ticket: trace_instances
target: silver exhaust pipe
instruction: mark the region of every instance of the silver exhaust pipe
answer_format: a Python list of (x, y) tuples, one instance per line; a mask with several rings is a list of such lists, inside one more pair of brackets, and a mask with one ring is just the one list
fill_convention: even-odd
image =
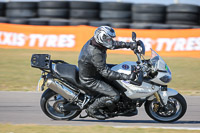
[(48, 79), (47, 82), (47, 87), (48, 87), (65, 98), (66, 99), (71, 102), (79, 100), (78, 99), (78, 94), (77, 94), (73, 91), (68, 88), (60, 83), (52, 79)]

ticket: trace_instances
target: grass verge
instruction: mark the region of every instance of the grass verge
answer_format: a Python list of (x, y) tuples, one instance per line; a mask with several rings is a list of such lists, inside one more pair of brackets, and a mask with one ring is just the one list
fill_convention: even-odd
[(18, 125), (4, 124), (0, 124), (0, 132), (3, 133), (81, 133), (79, 132), (84, 133), (176, 133), (199, 133), (200, 131), (196, 130), (180, 130), (162, 129), (158, 129), (150, 128), (146, 129), (140, 128), (119, 128), (100, 126), (61, 126), (50, 126), (32, 125)]
[[(72, 64), (77, 64), (79, 52), (60, 51), (49, 51), (35, 50), (13, 49), (0, 49), (0, 90), (13, 91), (31, 91), (35, 90), (39, 77), (40, 79), (41, 71), (38, 69), (31, 68), (30, 63), (31, 55), (37, 53), (43, 53), (50, 54), (52, 59), (58, 59), (63, 60)], [(200, 72), (200, 58), (190, 58), (170, 57), (162, 57), (166, 61), (172, 72), (172, 80), (170, 84), (169, 82), (169, 87), (178, 90), (180, 93), (190, 95), (200, 95), (200, 80), (199, 76)], [(114, 64), (121, 63), (125, 61), (136, 61), (136, 55), (108, 54), (107, 63)]]

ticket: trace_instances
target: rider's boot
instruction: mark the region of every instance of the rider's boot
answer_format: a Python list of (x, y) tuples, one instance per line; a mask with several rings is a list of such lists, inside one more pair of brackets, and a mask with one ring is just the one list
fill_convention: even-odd
[(96, 118), (100, 120), (104, 120), (109, 117), (107, 115), (100, 112), (99, 109), (107, 106), (107, 104), (110, 100), (110, 98), (106, 97), (102, 97), (97, 99), (94, 101), (95, 102), (91, 104), (88, 109), (87, 109), (90, 116)]

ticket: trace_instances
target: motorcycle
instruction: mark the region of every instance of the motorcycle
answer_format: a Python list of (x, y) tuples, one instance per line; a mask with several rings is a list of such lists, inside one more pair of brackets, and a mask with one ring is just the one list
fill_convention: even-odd
[[(182, 95), (175, 90), (167, 87), (167, 85), (172, 79), (170, 68), (168, 66), (160, 56), (152, 49), (151, 50), (152, 55), (150, 59), (144, 59), (145, 49), (144, 44), (140, 40), (140, 48), (142, 48), (142, 52), (138, 49), (134, 50), (134, 52), (137, 56), (138, 61), (134, 62), (130, 61), (124, 62), (120, 64), (106, 64), (111, 70), (116, 71), (120, 73), (131, 74), (132, 71), (138, 71), (137, 80), (141, 80), (143, 82), (118, 80), (114, 81), (109, 81), (109, 79), (105, 79), (104, 81), (114, 87), (120, 94), (120, 100), (116, 103), (114, 107), (106, 107), (99, 109), (99, 111), (106, 114), (109, 118), (120, 116), (126, 116), (130, 117), (138, 114), (137, 108), (142, 106), (144, 103), (145, 110), (149, 117), (157, 121), (166, 123), (176, 121), (182, 117), (185, 113), (187, 109), (187, 105), (186, 101)], [(71, 120), (75, 118), (80, 114), (80, 118), (85, 118), (89, 116), (87, 110), (90, 104), (94, 102), (96, 98), (101, 97), (101, 95), (90, 92), (85, 88), (81, 84), (79, 80), (78, 69), (77, 65), (70, 64), (61, 60), (51, 60), (50, 55), (46, 54), (33, 54), (31, 60), (31, 66), (39, 69), (42, 71), (42, 75), (38, 83), (38, 88), (43, 91), (46, 85), (48, 89), (45, 90), (41, 97), (40, 103), (42, 111), (50, 118), (56, 120)], [(132, 40), (136, 42), (136, 35), (133, 31), (132, 36)], [(81, 112), (85, 110), (86, 115), (82, 117)], [(142, 72), (142, 74), (138, 73)]]

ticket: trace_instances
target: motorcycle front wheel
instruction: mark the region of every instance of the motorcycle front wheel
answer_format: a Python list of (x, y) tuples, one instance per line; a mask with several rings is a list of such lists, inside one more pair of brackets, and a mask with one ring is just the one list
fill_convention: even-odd
[(41, 98), (40, 105), (42, 110), (46, 115), (52, 119), (57, 120), (69, 120), (73, 119), (78, 116), (81, 112), (82, 111), (77, 110), (67, 111), (63, 111), (62, 109), (64, 104), (68, 104), (67, 103), (66, 99), (65, 99), (60, 95), (50, 89), (47, 89), (43, 94)]
[(145, 110), (149, 117), (150, 117), (155, 120), (160, 122), (167, 123), (176, 121), (182, 117), (185, 113), (187, 109), (187, 105), (186, 101), (182, 95), (180, 94), (178, 94), (174, 96), (170, 96), (168, 99), (168, 101), (167, 105), (164, 106), (166, 107), (161, 107), (157, 101), (156, 99), (155, 99), (151, 101), (146, 101), (145, 106)]

